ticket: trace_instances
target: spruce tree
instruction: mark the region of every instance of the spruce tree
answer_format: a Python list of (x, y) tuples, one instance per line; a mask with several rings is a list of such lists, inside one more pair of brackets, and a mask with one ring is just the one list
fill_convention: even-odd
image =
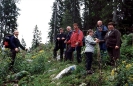
[(36, 25), (33, 32), (33, 37), (32, 44), (32, 48), (34, 48), (38, 47), (41, 42), (42, 42), (41, 31), (40, 32), (37, 25)]

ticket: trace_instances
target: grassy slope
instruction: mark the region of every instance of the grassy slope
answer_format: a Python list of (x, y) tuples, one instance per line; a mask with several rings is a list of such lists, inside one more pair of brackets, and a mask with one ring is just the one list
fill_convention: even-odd
[[(92, 67), (95, 72), (91, 75), (87, 75), (85, 69), (85, 59), (84, 54), (82, 59), (83, 59), (82, 63), (78, 64), (75, 57), (74, 63), (73, 61), (72, 63), (68, 61), (64, 62), (57, 61), (53, 60), (52, 55), (52, 53), (53, 47), (46, 46), (43, 51), (45, 52), (42, 52), (42, 50), (32, 51), (33, 52), (26, 54), (25, 52), (25, 58), (22, 57), (23, 54), (19, 54), (17, 57), (16, 64), (17, 64), (16, 69), (18, 72), (24, 70), (24, 69), (28, 70), (28, 64), (31, 66), (38, 65), (39, 67), (39, 64), (41, 65), (41, 63), (40, 63), (36, 64), (37, 62), (36, 60), (39, 58), (41, 58), (42, 61), (44, 58), (45, 64), (45, 69), (41, 70), (42, 71), (37, 71), (38, 73), (31, 72), (31, 75), (29, 76), (33, 76), (33, 79), (31, 80), (28, 79), (30, 78), (24, 77), (17, 83), (21, 86), (78, 86), (83, 83), (87, 84), (84, 86), (114, 86), (111, 84), (113, 84), (112, 80), (110, 76), (111, 71), (113, 68), (114, 67), (106, 66), (102, 66), (102, 73), (99, 72), (99, 65), (96, 59), (97, 59), (95, 55), (94, 58), (94, 60), (92, 64)], [(52, 80), (58, 73), (67, 67), (71, 66), (72, 65), (77, 65), (76, 70), (72, 71), (72, 72), (67, 74), (60, 79), (58, 80)], [(26, 59), (32, 59), (33, 61), (33, 63), (30, 63), (25, 62)], [(31, 58), (34, 57), (35, 55), (35, 58)], [(10, 82), (9, 85), (7, 86), (10, 86)], [(35, 59), (35, 63), (34, 61)], [(29, 64), (33, 64), (31, 65)], [(33, 68), (35, 68), (34, 66)]]
[[(45, 65), (45, 68), (44, 73), (36, 75), (36, 76), (33, 81), (29, 83), (29, 86), (33, 86), (31, 85), (38, 86), (77, 86), (83, 83), (86, 83), (87, 86), (100, 86), (101, 83), (102, 85), (103, 86), (107, 86), (109, 83), (111, 84), (112, 84), (112, 81), (111, 83), (109, 81), (109, 77), (107, 76), (110, 76), (110, 73), (112, 69), (112, 67), (108, 66), (104, 66), (104, 68), (102, 68), (102, 72), (100, 75), (99, 71), (98, 62), (97, 63), (95, 56), (94, 59), (95, 59), (93, 63), (92, 68), (94, 69), (95, 73), (91, 75), (87, 75), (85, 69), (85, 60), (84, 56), (83, 59), (82, 63), (78, 64), (75, 58), (74, 62), (70, 63), (69, 61), (64, 62), (56, 61), (52, 59), (52, 53), (49, 53), (49, 51), (47, 51), (46, 50), (45, 55), (47, 58)], [(58, 80), (52, 80), (57, 74), (65, 68), (70, 66), (73, 65), (77, 65), (77, 69), (76, 70), (71, 72), (72, 73), (67, 74), (60, 79)]]

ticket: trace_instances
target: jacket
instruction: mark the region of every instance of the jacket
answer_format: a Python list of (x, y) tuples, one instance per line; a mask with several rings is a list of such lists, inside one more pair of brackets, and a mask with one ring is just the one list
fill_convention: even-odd
[(96, 41), (94, 41), (92, 37), (89, 35), (87, 37), (86, 35), (85, 42), (85, 52), (90, 52), (94, 53), (94, 48), (95, 50), (94, 46), (96, 45)]
[(69, 41), (66, 43), (70, 43), (71, 47), (76, 47), (76, 43), (78, 42), (78, 46), (83, 46), (83, 41), (82, 43), (83, 37), (83, 32), (79, 29), (75, 29), (77, 30), (73, 30), (72, 34)]
[(10, 39), (10, 49), (12, 49), (19, 48), (19, 47), (24, 50), (25, 50), (25, 47), (22, 46), (18, 38), (13, 35)]
[(107, 47), (113, 47), (114, 49), (115, 46), (119, 46), (120, 48), (121, 44), (121, 34), (117, 29), (113, 29), (115, 30), (109, 31), (108, 32), (105, 37), (105, 42)]
[[(64, 42), (66, 39), (66, 35), (64, 33), (61, 33), (57, 34), (55, 41), (56, 40), (55, 44), (56, 42), (56, 47), (63, 48), (65, 48), (65, 43)], [(60, 38), (60, 40), (57, 40), (57, 38)], [(63, 36), (65, 39), (62, 40)]]
[(73, 30), (69, 31), (66, 37), (66, 39), (67, 41), (71, 39), (70, 38), (72, 34), (73, 31), (71, 31)]
[(102, 29), (102, 31), (99, 31), (97, 26), (97, 29), (96, 27), (95, 37), (99, 39), (100, 40), (104, 40), (104, 38), (108, 30), (106, 26), (103, 25), (99, 27), (103, 28)]

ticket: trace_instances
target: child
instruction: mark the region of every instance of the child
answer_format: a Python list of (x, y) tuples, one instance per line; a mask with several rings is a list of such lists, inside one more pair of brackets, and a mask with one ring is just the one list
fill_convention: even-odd
[(87, 74), (91, 74), (94, 72), (92, 71), (91, 70), (92, 58), (94, 51), (94, 47), (96, 44), (97, 43), (100, 41), (97, 39), (94, 41), (93, 37), (94, 33), (93, 30), (89, 29), (87, 32), (88, 35), (86, 36), (85, 41), (85, 50), (86, 60), (86, 64)]

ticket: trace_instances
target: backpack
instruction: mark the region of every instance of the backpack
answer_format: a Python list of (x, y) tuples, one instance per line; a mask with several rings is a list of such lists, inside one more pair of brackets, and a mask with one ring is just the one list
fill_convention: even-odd
[(10, 38), (14, 35), (9, 35), (11, 34), (7, 35), (6, 35), (3, 40), (3, 44), (5, 48), (10, 48)]
[[(83, 41), (83, 46), (85, 46), (85, 37), (83, 35), (82, 43)], [(80, 31), (80, 29), (78, 32), (79, 35)]]

